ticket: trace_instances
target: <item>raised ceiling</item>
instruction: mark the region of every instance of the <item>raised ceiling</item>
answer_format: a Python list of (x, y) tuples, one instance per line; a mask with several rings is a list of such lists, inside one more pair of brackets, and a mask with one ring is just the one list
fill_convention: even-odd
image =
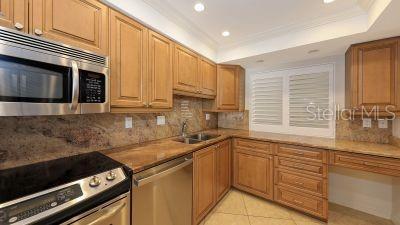
[[(171, 18), (178, 23), (202, 34), (204, 39), (208, 39), (208, 41), (219, 48), (224, 48), (246, 42), (258, 40), (280, 34), (284, 32), (288, 32), (339, 20), (343, 20), (363, 14), (367, 9), (372, 1), (368, 0), (337, 0), (330, 4), (324, 4), (322, 0), (143, 0), (147, 3), (169, 18)], [(196, 12), (192, 7), (198, 2), (202, 2), (206, 8), (204, 12), (200, 13)], [(232, 35), (228, 37), (222, 37), (221, 32), (225, 30), (229, 30)]]

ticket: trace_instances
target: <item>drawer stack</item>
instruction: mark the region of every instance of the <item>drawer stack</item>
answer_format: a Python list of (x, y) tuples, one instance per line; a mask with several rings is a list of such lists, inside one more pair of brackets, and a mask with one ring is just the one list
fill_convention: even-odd
[(326, 150), (284, 144), (280, 144), (276, 149), (274, 160), (274, 200), (280, 203), (315, 216), (325, 220), (327, 220), (328, 214), (328, 184), (327, 180), (328, 170), (328, 154)]

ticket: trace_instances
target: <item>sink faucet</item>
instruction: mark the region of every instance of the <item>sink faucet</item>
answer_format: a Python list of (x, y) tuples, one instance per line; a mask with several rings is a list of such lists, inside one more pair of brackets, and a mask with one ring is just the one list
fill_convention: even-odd
[(187, 133), (187, 120), (183, 121), (183, 123), (181, 129), (181, 133), (182, 137), (186, 137), (187, 135), (186, 131)]

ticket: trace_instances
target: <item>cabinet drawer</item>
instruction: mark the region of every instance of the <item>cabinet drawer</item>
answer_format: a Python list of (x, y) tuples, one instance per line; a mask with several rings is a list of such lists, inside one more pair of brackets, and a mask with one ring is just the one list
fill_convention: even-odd
[(282, 144), (278, 146), (276, 153), (279, 157), (280, 156), (308, 161), (327, 163), (327, 151), (325, 150), (307, 147), (305, 147), (299, 146)]
[(328, 200), (318, 197), (293, 191), (279, 186), (275, 186), (275, 201), (276, 201), (282, 204), (310, 214), (321, 218), (327, 221), (328, 213)]
[(280, 186), (284, 186), (290, 188), (294, 188), (300, 191), (317, 196), (327, 198), (327, 181), (326, 179), (309, 176), (294, 172), (286, 171), (282, 169), (275, 169), (275, 184)]
[(263, 151), (269, 153), (267, 154), (272, 154), (272, 144), (268, 142), (257, 141), (245, 139), (234, 139), (234, 146), (235, 148), (239, 148), (246, 149), (254, 151)]
[(330, 164), (333, 165), (341, 166), (349, 168), (362, 170), (387, 175), (400, 177), (400, 159), (393, 159), (382, 157), (365, 155), (361, 154), (341, 152), (331, 151), (330, 154)]
[(316, 162), (307, 162), (307, 164), (303, 163), (303, 161), (295, 159), (288, 158), (277, 156), (275, 156), (275, 167), (278, 168), (282, 168), (296, 172), (298, 172), (306, 174), (325, 178), (327, 177), (328, 168), (326, 164), (324, 164)]

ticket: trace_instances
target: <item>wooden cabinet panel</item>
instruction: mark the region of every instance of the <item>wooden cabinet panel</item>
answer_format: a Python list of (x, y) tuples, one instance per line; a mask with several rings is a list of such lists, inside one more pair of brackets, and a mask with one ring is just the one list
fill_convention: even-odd
[(28, 32), (29, 23), (28, 22), (29, 16), (28, 18), (29, 12), (28, 14), (29, 9), (28, 0), (1, 0), (0, 3), (0, 26), (2, 26), (26, 32)]
[(119, 107), (142, 108), (147, 106), (147, 44), (148, 32), (147, 28), (127, 17), (115, 11), (111, 11), (111, 53), (110, 57), (111, 67), (111, 105), (114, 107)]
[(272, 144), (268, 142), (258, 141), (246, 139), (235, 138), (234, 141), (234, 147), (253, 151), (259, 151), (270, 154), (273, 154), (273, 151)]
[(217, 99), (218, 109), (222, 109), (222, 110), (226, 109), (231, 110), (239, 109), (239, 77), (237, 73), (237, 66), (223, 65), (218, 65), (217, 78), (218, 90)]
[(215, 205), (215, 194), (216, 166), (215, 168), (216, 163), (215, 146), (211, 146), (211, 147), (195, 152), (194, 157), (194, 201), (193, 224), (198, 224), (207, 214)]
[(159, 34), (149, 30), (149, 104), (151, 108), (172, 108), (173, 100), (172, 85), (173, 73), (172, 75), (173, 46), (173, 42)]
[(237, 188), (251, 193), (268, 199), (273, 199), (273, 163), (272, 156), (262, 153), (245, 150), (238, 148), (234, 148), (234, 186)]
[(325, 199), (310, 195), (293, 191), (289, 189), (277, 186), (275, 186), (275, 201), (280, 203), (294, 208), (310, 214), (321, 218), (327, 221), (328, 215), (328, 201)]
[(310, 176), (305, 175), (300, 172), (295, 172), (289, 171), (282, 169), (276, 168), (275, 171), (275, 177), (274, 175), (275, 184), (280, 186), (284, 186), (291, 189), (296, 189), (303, 192), (317, 196), (327, 198), (327, 181), (326, 179)]
[(363, 106), (369, 109), (375, 106), (379, 107), (379, 111), (385, 111), (385, 107), (389, 105), (394, 106), (388, 109), (393, 111), (398, 110), (400, 105), (400, 88), (399, 65), (399, 38), (393, 38), (391, 39), (381, 40), (372, 42), (354, 45), (350, 47), (346, 54), (346, 105), (350, 108), (358, 108)]
[(332, 151), (330, 153), (330, 164), (333, 165), (340, 166), (344, 167), (372, 172), (386, 175), (400, 177), (400, 160), (396, 159), (392, 159), (383, 157), (371, 156), (353, 153), (349, 153)]
[(231, 185), (231, 155), (230, 140), (222, 142), (222, 143), (217, 145), (216, 152), (216, 198), (218, 202), (229, 190)]
[(215, 96), (217, 91), (217, 65), (212, 62), (204, 58), (201, 59), (200, 72), (200, 88), (201, 94), (210, 95), (211, 95)]
[(327, 163), (327, 151), (325, 150), (313, 148), (299, 146), (282, 144), (277, 148), (277, 153), (275, 153), (279, 156), (290, 158), (299, 159), (307, 161), (312, 161), (316, 162)]
[(96, 0), (70, 0), (66, 1), (54, 0), (32, 0), (32, 3), (30, 19), (30, 33), (34, 34), (75, 46), (106, 55), (108, 55), (108, 37), (109, 33), (108, 22), (108, 7)]
[(199, 93), (199, 87), (198, 89), (199, 79), (199, 56), (195, 53), (186, 48), (185, 48), (177, 44), (175, 45), (174, 62), (174, 89), (176, 90), (194, 93)]
[(275, 161), (274, 161), (276, 169), (277, 168), (282, 168), (288, 170), (294, 171), (295, 172), (299, 172), (304, 174), (311, 175), (319, 177), (327, 178), (328, 172), (328, 167), (326, 164), (311, 162), (306, 162), (305, 164), (303, 160), (294, 159), (277, 156), (275, 156)]

